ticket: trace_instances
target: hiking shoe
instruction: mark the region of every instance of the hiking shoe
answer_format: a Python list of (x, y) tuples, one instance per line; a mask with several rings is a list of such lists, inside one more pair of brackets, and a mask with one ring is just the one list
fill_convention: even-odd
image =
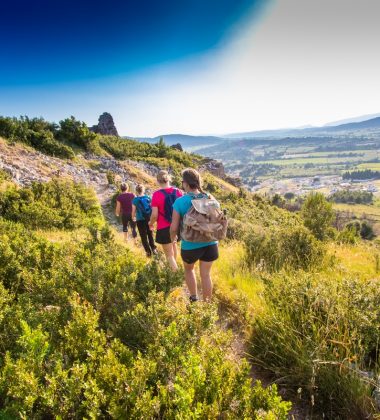
[(196, 295), (192, 295), (189, 297), (190, 303), (193, 303), (199, 300), (198, 296)]
[(154, 255), (158, 255), (158, 251), (156, 247), (155, 250), (154, 248), (152, 252), (153, 254)]

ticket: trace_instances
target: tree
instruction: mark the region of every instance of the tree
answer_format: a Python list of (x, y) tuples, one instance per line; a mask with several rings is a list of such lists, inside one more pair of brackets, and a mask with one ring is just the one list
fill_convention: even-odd
[(283, 198), (280, 194), (276, 193), (272, 198), (271, 201), (272, 205), (276, 206), (280, 208), (283, 208), (285, 203)]
[(163, 138), (164, 137), (160, 137), (159, 141), (157, 143), (158, 153), (158, 157), (166, 157), (167, 147)]
[(57, 134), (57, 136), (59, 139), (71, 144), (75, 144), (86, 149), (88, 149), (90, 145), (96, 138), (96, 134), (90, 131), (84, 122), (81, 122), (75, 119), (76, 118), (72, 116), (64, 120), (60, 121), (60, 128)]
[(301, 215), (303, 219), (305, 225), (314, 235), (317, 239), (323, 240), (326, 238), (334, 217), (334, 211), (332, 207), (332, 204), (328, 202), (322, 193), (311, 193), (306, 199), (301, 209)]

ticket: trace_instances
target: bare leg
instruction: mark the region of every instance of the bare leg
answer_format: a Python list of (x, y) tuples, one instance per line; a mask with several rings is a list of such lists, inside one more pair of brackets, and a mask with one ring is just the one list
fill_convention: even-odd
[(176, 260), (174, 256), (174, 251), (173, 244), (171, 243), (167, 244), (163, 244), (162, 247), (170, 267), (174, 272), (178, 270), (178, 268)]
[(200, 261), (200, 274), (202, 286), (203, 299), (206, 301), (211, 301), (212, 295), (212, 281), (210, 275), (210, 273), (213, 262), (210, 262)]
[(197, 288), (196, 277), (194, 267), (195, 264), (188, 264), (185, 262), (183, 262), (185, 273), (185, 281), (191, 296), (196, 296), (197, 294)]
[(175, 260), (177, 260), (178, 249), (177, 246), (177, 242), (174, 242), (173, 245), (173, 255)]

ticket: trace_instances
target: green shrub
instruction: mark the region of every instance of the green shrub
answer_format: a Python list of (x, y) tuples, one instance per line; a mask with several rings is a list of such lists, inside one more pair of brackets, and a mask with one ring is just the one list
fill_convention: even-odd
[(283, 228), (263, 230), (253, 230), (245, 239), (246, 257), (247, 263), (251, 266), (257, 266), (259, 265), (269, 271), (277, 271), (282, 268), (291, 269), (308, 269), (320, 264), (324, 256), (324, 249), (321, 243), (315, 239), (305, 227), (299, 226), (291, 228)]
[(342, 279), (321, 275), (299, 272), (293, 275), (281, 274), (263, 277), (265, 284), (265, 296), (268, 306), (267, 310), (255, 318), (252, 339), (252, 356), (256, 363), (263, 367), (279, 378), (278, 382), (301, 392), (320, 413), (330, 418), (367, 418), (374, 414), (376, 410), (371, 395), (374, 382), (362, 373), (366, 371), (376, 371), (379, 362), (380, 322), (380, 296), (378, 292), (379, 281), (367, 282), (353, 278)]
[(306, 199), (302, 206), (301, 211), (301, 215), (303, 219), (305, 226), (314, 234), (317, 239), (322, 240), (326, 239), (330, 230), (334, 215), (334, 212), (332, 208), (332, 204), (327, 201), (323, 194), (319, 193), (311, 193)]
[(2, 183), (2, 182), (11, 180), (11, 177), (9, 173), (4, 170), (0, 169), (0, 183)]
[(347, 224), (344, 229), (340, 232), (338, 234), (336, 238), (337, 243), (350, 244), (354, 244), (358, 242), (359, 238), (359, 234), (358, 227), (354, 224)]
[(166, 267), (153, 261), (149, 264), (137, 258), (129, 251), (115, 242), (108, 228), (96, 232), (94, 228), (85, 240), (53, 244), (19, 224), (0, 219), (0, 348), (0, 418), (195, 418), (272, 418), (285, 419), (291, 405), (281, 400), (275, 388), (264, 389), (257, 383), (252, 388), (247, 362), (239, 363), (231, 352), (231, 335), (222, 331), (217, 318), (217, 309), (214, 305), (196, 304), (188, 307), (180, 289), (172, 295), (171, 289), (182, 284), (182, 274), (174, 274)]
[(365, 191), (359, 191), (341, 190), (343, 191), (338, 191), (333, 194), (329, 196), (329, 201), (337, 203), (366, 204), (373, 204), (373, 193)]
[(376, 236), (373, 229), (372, 225), (368, 222), (367, 221), (363, 221), (362, 223), (361, 221), (360, 235), (362, 239), (370, 240), (374, 238)]
[(97, 135), (89, 130), (85, 123), (77, 120), (72, 116), (64, 120), (60, 121), (59, 125), (60, 125), (59, 129), (56, 135), (59, 140), (65, 142), (69, 144), (73, 144), (87, 150), (91, 148), (96, 140)]
[(95, 225), (100, 226), (103, 222), (100, 207), (94, 193), (83, 186), (72, 182), (55, 179), (46, 183), (34, 183), (29, 187), (18, 189), (14, 186), (0, 193), (0, 215), (6, 219), (22, 223), (32, 229), (50, 229), (54, 228), (69, 229), (73, 229), (87, 225)]
[(53, 133), (49, 131), (39, 132), (35, 132), (31, 131), (29, 137), (30, 145), (43, 153), (53, 156), (69, 159), (73, 159), (75, 156), (74, 152), (71, 147), (61, 143), (54, 139)]
[(71, 159), (75, 157), (74, 152), (71, 147), (58, 141), (55, 137), (57, 130), (56, 125), (48, 122), (41, 118), (37, 118), (29, 119), (27, 116), (18, 118), (0, 117), (0, 136), (1, 136), (12, 141), (22, 142), (35, 148), (43, 153), (57, 157)]

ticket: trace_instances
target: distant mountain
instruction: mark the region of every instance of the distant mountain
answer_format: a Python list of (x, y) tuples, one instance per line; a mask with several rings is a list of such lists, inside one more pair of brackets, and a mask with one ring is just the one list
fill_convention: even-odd
[(380, 129), (380, 116), (375, 118), (359, 122), (354, 122), (340, 125), (331, 127), (324, 127), (320, 129), (323, 131), (327, 130), (326, 129), (331, 132), (334, 131), (345, 131), (369, 129)]
[(289, 129), (267, 130), (263, 130), (250, 132), (230, 134), (223, 136), (226, 139), (234, 139), (265, 138), (272, 139), (290, 137), (300, 137), (317, 135), (323, 135), (348, 131), (354, 131), (380, 129), (380, 115), (378, 117), (357, 122), (353, 122), (337, 125), (329, 125), (321, 127), (316, 127)]
[(137, 138), (137, 140), (155, 144), (162, 136), (168, 145), (181, 144), (183, 148), (189, 151), (194, 151), (213, 146), (224, 144), (229, 141), (256, 139), (266, 140), (274, 139), (297, 138), (317, 136), (317, 137), (335, 135), (344, 135), (346, 134), (355, 135), (356, 131), (359, 135), (372, 134), (378, 131), (380, 136), (380, 114), (374, 114), (378, 117), (362, 120), (365, 116), (342, 120), (347, 123), (335, 125), (335, 123), (330, 123), (321, 127), (308, 126), (296, 128), (287, 128), (271, 130), (264, 130), (230, 134), (218, 136), (201, 136), (178, 134), (170, 134), (149, 138)]
[(351, 123), (353, 123), (365, 121), (378, 117), (380, 117), (380, 113), (376, 113), (378, 114), (369, 114), (361, 116), (346, 119), (338, 120), (339, 121), (330, 122), (324, 125), (324, 127), (336, 126)]

